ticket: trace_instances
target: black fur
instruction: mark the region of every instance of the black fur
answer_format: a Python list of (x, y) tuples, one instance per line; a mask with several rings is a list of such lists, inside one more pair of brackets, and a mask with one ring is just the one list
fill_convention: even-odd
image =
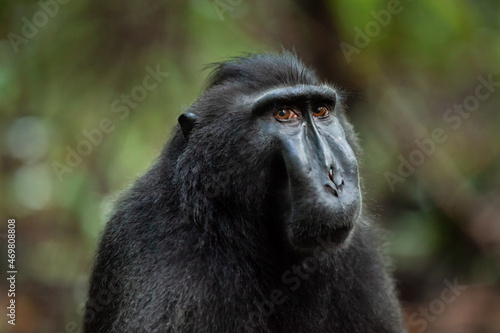
[[(115, 213), (107, 225), (101, 240), (92, 276), (85, 316), (85, 332), (404, 332), (399, 305), (393, 290), (393, 283), (386, 272), (385, 262), (378, 250), (376, 231), (362, 214), (357, 220), (351, 235), (346, 243), (333, 249), (320, 244), (329, 241), (320, 239), (318, 251), (305, 253), (291, 250), (280, 226), (276, 226), (277, 217), (270, 196), (270, 189), (280, 176), (273, 167), (276, 143), (268, 139), (256, 120), (244, 107), (248, 98), (272, 88), (289, 86), (322, 84), (317, 77), (291, 54), (285, 53), (280, 55), (255, 55), (216, 65), (205, 92), (186, 112), (197, 116), (182, 118), (183, 132), (178, 125), (172, 139), (152, 168), (133, 185), (117, 204)], [(337, 116), (346, 133), (346, 140), (354, 151), (360, 153), (354, 132), (344, 115), (340, 98), (337, 104)]]

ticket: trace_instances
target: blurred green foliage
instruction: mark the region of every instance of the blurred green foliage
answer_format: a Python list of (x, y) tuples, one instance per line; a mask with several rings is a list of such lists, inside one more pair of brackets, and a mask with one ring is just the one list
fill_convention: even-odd
[[(58, 0), (24, 1), (7, 0), (0, 3), (0, 96), (2, 147), (0, 181), (4, 189), (0, 205), (4, 220), (14, 217), (18, 220), (19, 307), (17, 332), (78, 332), (89, 272), (98, 237), (117, 195), (150, 166), (169, 137), (178, 115), (201, 93), (208, 72), (203, 65), (254, 52), (294, 49), (305, 62), (317, 69), (319, 75), (347, 90), (351, 116), (365, 151), (362, 170), (365, 180), (365, 204), (388, 233), (388, 250), (393, 257), (404, 303), (409, 309), (441, 289), (443, 279), (458, 279), (463, 283), (498, 287), (500, 280), (500, 91), (498, 87), (471, 112), (467, 112), (455, 130), (445, 118), (446, 111), (474, 96), (481, 77), (500, 81), (500, 7), (497, 1), (464, 1), (400, 0), (397, 14), (391, 14), (386, 25), (377, 20), (393, 1), (370, 0), (305, 2), (301, 0), (257, 1), (137, 1)], [(447, 136), (411, 175), (396, 183), (392, 192), (386, 173), (398, 174), (400, 163), (419, 148), (415, 141), (429, 139), (436, 128), (441, 128)], [(154, 90), (140, 89), (150, 67), (169, 73)], [(110, 120), (113, 130), (93, 137), (96, 143), (86, 147), (81, 141), (91, 141), (85, 133), (97, 133), (104, 118)], [(147, 94), (133, 107), (122, 100), (124, 95), (138, 96), (144, 90)], [(359, 50), (346, 58), (341, 46), (343, 42)], [(79, 160), (68, 156), (80, 148), (89, 152)], [(117, 100), (130, 111), (126, 116), (112, 105)], [(360, 31), (364, 32), (366, 45), (355, 45)], [(11, 329), (1, 320), (1, 331)], [(484, 323), (482, 331), (495, 330)]]

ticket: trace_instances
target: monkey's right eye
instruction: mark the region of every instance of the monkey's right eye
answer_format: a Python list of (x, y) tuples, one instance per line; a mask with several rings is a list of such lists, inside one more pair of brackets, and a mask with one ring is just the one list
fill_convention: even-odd
[(290, 108), (283, 108), (281, 109), (280, 109), (274, 114), (275, 118), (279, 121), (287, 121), (298, 118), (298, 115)]

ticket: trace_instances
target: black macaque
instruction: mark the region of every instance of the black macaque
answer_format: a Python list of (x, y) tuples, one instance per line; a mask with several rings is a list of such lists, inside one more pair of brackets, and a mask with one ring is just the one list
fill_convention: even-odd
[(291, 53), (259, 54), (216, 64), (205, 91), (180, 117), (172, 138), (152, 168), (135, 182), (120, 200), (102, 235), (91, 280), (84, 321), (85, 333), (191, 332), (381, 332), (405, 332), (401, 311), (384, 258), (378, 248), (377, 232), (363, 211), (357, 160), (360, 152), (355, 132), (345, 116), (342, 94), (335, 86), (322, 82)]

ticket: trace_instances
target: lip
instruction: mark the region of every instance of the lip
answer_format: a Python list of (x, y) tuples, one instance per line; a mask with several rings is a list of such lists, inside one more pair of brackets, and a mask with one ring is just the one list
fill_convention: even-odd
[(324, 248), (334, 248), (344, 243), (348, 237), (353, 228), (352, 224), (345, 226), (340, 226), (327, 232), (318, 235), (314, 237), (297, 237), (293, 242), (295, 246), (304, 251), (313, 250), (317, 247), (320, 246)]

